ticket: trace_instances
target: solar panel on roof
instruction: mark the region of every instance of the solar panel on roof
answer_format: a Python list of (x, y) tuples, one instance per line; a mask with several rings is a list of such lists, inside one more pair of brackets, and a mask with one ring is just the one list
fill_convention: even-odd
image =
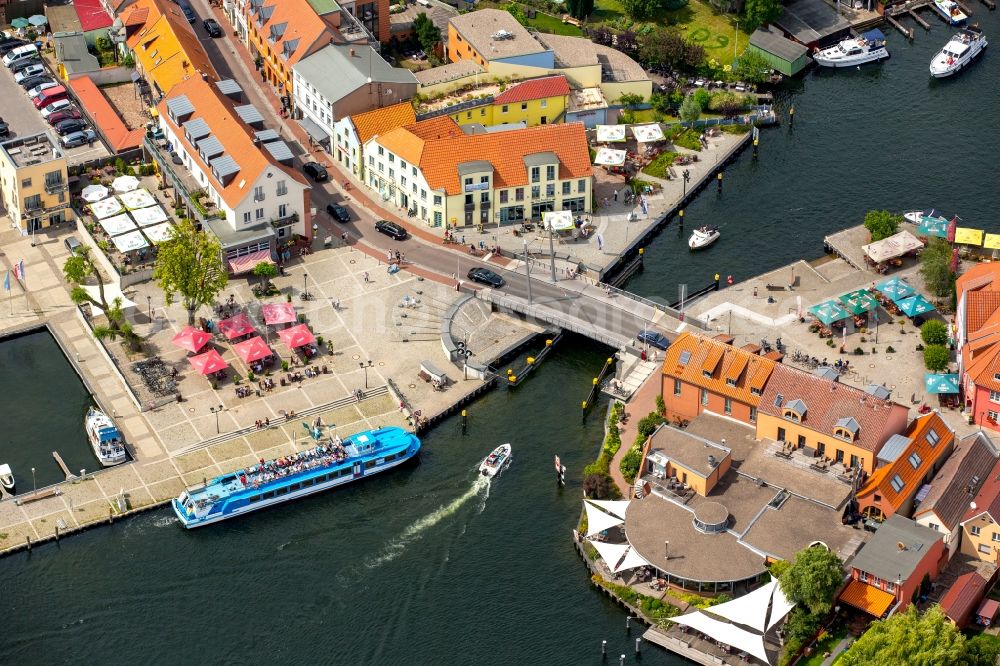
[(196, 118), (183, 124), (182, 126), (189, 139), (195, 141), (209, 135), (211, 131), (204, 119), (200, 118)]
[(280, 162), (293, 160), (292, 151), (284, 141), (274, 141), (263, 144), (263, 146), (274, 158)]
[(220, 180), (227, 177), (235, 174), (239, 172), (240, 168), (236, 161), (230, 155), (223, 155), (211, 161), (211, 167), (214, 175)]
[(167, 108), (173, 117), (177, 118), (192, 114), (195, 110), (193, 105), (186, 95), (180, 95), (177, 97), (167, 101)]
[(265, 120), (256, 107), (252, 105), (243, 105), (235, 107), (235, 110), (242, 120), (248, 124), (261, 123)]

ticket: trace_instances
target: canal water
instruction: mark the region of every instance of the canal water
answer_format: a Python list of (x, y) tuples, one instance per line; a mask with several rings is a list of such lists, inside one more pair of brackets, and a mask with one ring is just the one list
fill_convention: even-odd
[[(165, 509), (0, 560), (1, 653), (9, 663), (325, 663), (600, 664), (600, 640), (609, 640), (609, 664), (624, 652), (631, 664), (633, 639), (625, 634), (623, 612), (590, 586), (569, 537), (580, 511), (580, 471), (596, 455), (602, 433), (599, 411), (582, 424), (578, 407), (608, 351), (572, 338), (515, 392), (495, 391), (470, 406), (470, 431), (463, 437), (457, 417), (445, 421), (425, 435), (423, 463), (346, 489), (189, 533), (179, 528)], [(929, 35), (919, 29), (913, 45), (891, 33), (889, 63), (836, 73), (815, 72), (789, 86), (778, 102), (796, 107), (795, 126), (763, 131), (760, 160), (745, 152), (726, 172), (723, 197), (708, 188), (688, 208), (688, 225), (709, 222), (723, 226), (723, 239), (709, 251), (692, 256), (673, 225), (652, 242), (646, 270), (627, 286), (646, 295), (673, 300), (677, 283), (706, 284), (715, 271), (740, 279), (798, 258), (819, 256), (824, 234), (858, 223), (868, 208), (904, 209), (933, 206), (960, 213), (967, 224), (997, 230), (998, 193), (992, 168), (1000, 143), (995, 121), (1000, 104), (1000, 58), (989, 52), (955, 81), (930, 82), (926, 65), (951, 32), (935, 21)], [(514, 465), (488, 487), (477, 482), (475, 464), (503, 440), (514, 444)], [(648, 645), (641, 659), (646, 664), (680, 664), (680, 660)], [(554, 486), (552, 455), (559, 454), (569, 469), (566, 489)], [(975, 6), (987, 35), (1000, 36), (1000, 19)], [(34, 405), (14, 403), (8, 387), (8, 408), (29, 411)]]

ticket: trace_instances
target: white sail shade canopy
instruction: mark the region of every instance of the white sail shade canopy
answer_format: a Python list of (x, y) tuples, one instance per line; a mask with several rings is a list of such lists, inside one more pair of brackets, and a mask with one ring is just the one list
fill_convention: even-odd
[(589, 502), (614, 515), (624, 519), (630, 500), (588, 500)]
[(650, 563), (644, 558), (630, 545), (628, 550), (625, 554), (624, 558), (620, 561), (618, 565), (614, 570), (616, 573), (622, 571), (638, 567), (650, 565)]
[(584, 502), (588, 521), (588, 530), (586, 536), (590, 537), (600, 533), (608, 529), (622, 524), (624, 519), (606, 513), (588, 502)]
[(763, 635), (750, 632), (740, 628), (733, 624), (713, 619), (700, 611), (669, 619), (674, 622), (690, 627), (717, 640), (756, 657), (766, 663), (771, 663), (764, 648)]

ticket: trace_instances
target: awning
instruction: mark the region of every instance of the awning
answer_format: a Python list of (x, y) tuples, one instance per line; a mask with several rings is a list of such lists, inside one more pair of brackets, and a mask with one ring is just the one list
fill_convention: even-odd
[(586, 512), (588, 521), (588, 530), (586, 536), (590, 537), (623, 523), (624, 519), (606, 513), (588, 502), (584, 502)]
[(908, 252), (922, 248), (924, 244), (908, 231), (904, 230), (887, 238), (865, 245), (861, 248), (874, 262), (878, 263), (904, 255)]
[(915, 289), (905, 281), (898, 277), (892, 277), (876, 285), (876, 288), (880, 293), (894, 302), (901, 300), (915, 293)]
[(119, 200), (129, 209), (139, 209), (157, 205), (156, 199), (145, 189), (134, 189), (118, 195)]
[(218, 330), (229, 340), (255, 332), (254, 327), (245, 313), (240, 313), (232, 317), (218, 322)]
[(633, 134), (638, 142), (643, 143), (662, 141), (665, 137), (662, 128), (657, 124), (633, 126), (631, 128)]
[(912, 318), (935, 310), (935, 307), (920, 294), (915, 294), (897, 302), (896, 304), (905, 315)]
[(233, 346), (233, 349), (240, 358), (246, 363), (250, 363), (270, 356), (273, 352), (259, 336), (255, 336)]
[(282, 342), (288, 347), (292, 349), (315, 343), (316, 339), (315, 337), (305, 324), (300, 324), (278, 331), (278, 335)]
[(943, 238), (947, 237), (949, 221), (942, 217), (933, 217), (925, 216), (921, 218), (917, 228), (917, 235), (930, 236)]
[(198, 373), (202, 375), (209, 375), (224, 369), (229, 366), (214, 348), (197, 356), (189, 357), (188, 360)]
[(840, 595), (839, 600), (877, 618), (881, 618), (886, 611), (892, 606), (895, 601), (894, 595), (869, 585), (859, 580), (852, 580)]
[(99, 224), (103, 230), (111, 236), (118, 235), (136, 230), (136, 225), (126, 212), (121, 214), (99, 220)]
[(149, 246), (147, 241), (140, 231), (136, 230), (125, 234), (112, 237), (112, 241), (118, 250), (123, 253), (135, 251)]
[(856, 315), (873, 310), (878, 307), (878, 302), (866, 289), (861, 289), (842, 295), (839, 299), (846, 307), (851, 312)]
[(596, 125), (596, 140), (601, 143), (610, 142), (621, 142), (625, 141), (625, 125)]
[(849, 312), (839, 305), (836, 301), (830, 300), (812, 307), (808, 312), (812, 314), (826, 326), (834, 322), (842, 320), (851, 316)]
[(213, 336), (208, 333), (188, 325), (173, 337), (171, 341), (174, 345), (193, 353), (198, 353)]
[(575, 228), (572, 211), (566, 210), (562, 210), (543, 213), (543, 228), (558, 232), (563, 231), (570, 231)]
[(981, 246), (983, 242), (983, 230), (964, 227), (959, 227), (956, 229), (954, 242), (958, 244)]
[(293, 305), (289, 303), (267, 303), (262, 306), (262, 314), (266, 325), (275, 325), (289, 323), (296, 321), (295, 309)]
[(262, 262), (269, 263), (274, 263), (269, 249), (252, 252), (247, 255), (237, 257), (229, 260), (230, 273), (239, 274), (251, 271), (258, 264)]
[(925, 390), (931, 394), (959, 394), (959, 382), (957, 374), (945, 374), (927, 373), (925, 376)]
[(328, 133), (318, 124), (314, 121), (307, 117), (303, 116), (298, 122), (309, 135), (317, 142), (328, 142), (330, 138)]
[(745, 630), (733, 624), (714, 619), (701, 612), (694, 612), (689, 614), (668, 619), (673, 622), (690, 627), (719, 641), (756, 657), (765, 663), (771, 662), (764, 648), (763, 636)]
[(1000, 234), (993, 234), (987, 233), (984, 240), (983, 247), (987, 249), (1000, 249)]
[(596, 505), (607, 512), (624, 519), (626, 511), (630, 503), (630, 500), (587, 500), (592, 504)]
[(617, 150), (603, 147), (598, 150), (594, 160), (594, 165), (605, 166), (623, 166), (626, 160), (627, 152), (624, 150)]

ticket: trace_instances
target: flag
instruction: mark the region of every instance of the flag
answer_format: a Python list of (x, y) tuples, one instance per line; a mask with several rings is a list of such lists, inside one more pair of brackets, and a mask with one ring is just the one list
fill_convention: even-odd
[(11, 289), (10, 284), (10, 272), (9, 269), (6, 273), (4, 282), (3, 286), (6, 291), (10, 292)]
[(13, 266), (14, 277), (19, 280), (23, 281), (25, 276), (24, 269), (24, 263), (22, 259), (18, 263)]

